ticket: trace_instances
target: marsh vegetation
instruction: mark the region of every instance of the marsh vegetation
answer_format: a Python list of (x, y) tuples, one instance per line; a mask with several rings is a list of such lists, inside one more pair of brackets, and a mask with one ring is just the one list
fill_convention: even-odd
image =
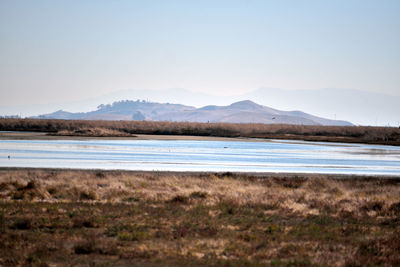
[(395, 178), (374, 178), (310, 175), (295, 175), (215, 173), (187, 173), (63, 170), (1, 169), (0, 177), (0, 264), (5, 266), (22, 265), (78, 265), (127, 266), (132, 264), (150, 266), (159, 264), (168, 265), (199, 265), (306, 266), (356, 266), (375, 265), (398, 266), (400, 262), (400, 180)]
[(0, 119), (0, 131), (26, 131), (47, 132), (52, 135), (65, 136), (113, 137), (132, 137), (136, 134), (170, 135), (230, 137), (242, 137), (276, 139), (286, 139), (314, 141), (346, 142), (379, 144), (400, 145), (400, 129), (393, 127), (348, 126), (314, 126), (277, 124), (211, 123), (177, 122), (157, 121), (100, 121), (78, 120), (55, 120), (33, 119)]

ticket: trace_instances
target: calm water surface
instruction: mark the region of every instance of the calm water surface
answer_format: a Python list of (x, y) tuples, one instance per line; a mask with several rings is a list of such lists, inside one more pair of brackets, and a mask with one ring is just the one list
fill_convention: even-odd
[(323, 173), (382, 175), (400, 175), (400, 148), (390, 146), (331, 143), (272, 140), (268, 142), (228, 141), (153, 140), (0, 140), (0, 167), (39, 167), (62, 168), (104, 169), (147, 170), (190, 171), (286, 172)]

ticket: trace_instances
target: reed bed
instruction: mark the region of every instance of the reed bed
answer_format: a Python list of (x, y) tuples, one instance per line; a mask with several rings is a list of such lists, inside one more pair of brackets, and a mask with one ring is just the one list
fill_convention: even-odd
[(78, 120), (9, 119), (0, 119), (0, 131), (27, 131), (46, 132), (52, 135), (69, 136), (112, 137), (132, 137), (136, 134), (169, 135), (215, 136), (216, 137), (240, 137), (274, 139), (287, 139), (317, 141), (363, 143), (396, 145), (400, 145), (400, 128), (390, 127), (350, 126), (318, 126), (296, 125), (270, 124), (244, 124), (222, 123), (167, 122), (147, 121), (100, 121)]

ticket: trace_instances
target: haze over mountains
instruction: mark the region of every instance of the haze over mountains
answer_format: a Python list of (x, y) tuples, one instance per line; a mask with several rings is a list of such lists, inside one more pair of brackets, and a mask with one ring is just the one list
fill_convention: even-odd
[(56, 112), (39, 116), (36, 118), (51, 119), (77, 119), (100, 120), (142, 120), (188, 122), (202, 122), (251, 123), (264, 123), (268, 124), (273, 123), (307, 125), (333, 125), (348, 126), (353, 125), (347, 121), (331, 120), (315, 116), (299, 111), (281, 111), (257, 104), (249, 100), (237, 102), (227, 106), (220, 106), (210, 105), (199, 108), (178, 104), (147, 102), (143, 100), (132, 101), (127, 100), (105, 105), (100, 105), (97, 110), (83, 113), (72, 113), (59, 110)]
[(289, 90), (269, 88), (263, 88), (248, 93), (239, 95), (223, 96), (200, 93), (182, 89), (154, 90), (123, 90), (108, 94), (94, 97), (93, 98), (75, 102), (63, 103), (42, 104), (17, 106), (0, 106), (0, 115), (9, 115), (18, 114), (22, 116), (30, 116), (48, 113), (61, 109), (71, 112), (87, 112), (95, 110), (98, 105), (103, 104), (109, 104), (122, 99), (144, 99), (148, 101), (164, 103), (181, 103), (198, 108), (208, 105), (228, 105), (232, 103), (246, 99), (253, 101), (259, 104), (274, 108), (280, 110), (300, 110), (321, 117), (332, 119), (340, 119), (347, 120), (360, 125), (368, 125), (399, 126), (400, 122), (400, 96), (382, 94), (350, 89), (293, 90)]

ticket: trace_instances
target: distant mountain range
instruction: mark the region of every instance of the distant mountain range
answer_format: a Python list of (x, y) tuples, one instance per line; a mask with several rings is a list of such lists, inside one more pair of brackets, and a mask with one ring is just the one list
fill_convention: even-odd
[(209, 104), (223, 106), (245, 99), (250, 100), (262, 105), (274, 108), (278, 110), (301, 110), (310, 114), (320, 117), (332, 119), (346, 119), (357, 125), (363, 125), (400, 126), (400, 96), (349, 89), (289, 90), (274, 88), (261, 88), (244, 94), (223, 96), (218, 95), (218, 89), (215, 90), (216, 94), (208, 94), (197, 92), (193, 92), (189, 90), (172, 88), (164, 90), (122, 90), (104, 95), (97, 95), (89, 99), (70, 102), (42, 104), (0, 106), (0, 115), (5, 115), (36, 116), (39, 114), (46, 114), (61, 109), (74, 113), (77, 112), (89, 112), (95, 110), (99, 104), (109, 104), (122, 99), (144, 99), (153, 102), (163, 103), (167, 102), (174, 103), (181, 103), (198, 108)]
[(236, 102), (227, 106), (219, 106), (211, 105), (198, 108), (177, 104), (148, 102), (139, 100), (135, 101), (126, 100), (115, 102), (112, 104), (100, 105), (97, 110), (88, 112), (73, 113), (60, 110), (53, 113), (33, 117), (33, 118), (52, 119), (73, 119), (96, 120), (140, 120), (190, 122), (209, 122), (246, 123), (261, 123), (270, 124), (272, 123), (306, 125), (330, 125), (349, 126), (354, 125), (349, 122), (340, 120), (331, 120), (315, 116), (299, 111), (283, 111), (260, 105), (248, 100)]

